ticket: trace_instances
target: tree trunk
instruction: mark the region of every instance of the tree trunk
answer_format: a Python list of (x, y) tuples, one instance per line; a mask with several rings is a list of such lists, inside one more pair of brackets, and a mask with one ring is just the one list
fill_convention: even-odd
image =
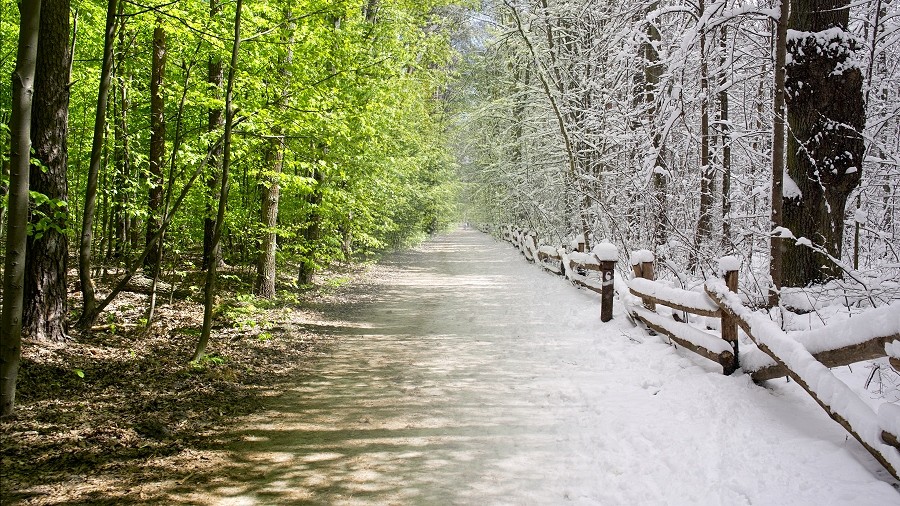
[(43, 0), (40, 22), (40, 41), (38, 46), (37, 67), (41, 69), (35, 80), (35, 94), (38, 98), (33, 105), (31, 131), (33, 155), (43, 166), (30, 166), (30, 190), (42, 193), (52, 200), (36, 206), (31, 217), (34, 233), (28, 238), (26, 251), (23, 326), (23, 333), (35, 339), (58, 341), (64, 341), (66, 337), (67, 297), (66, 283), (68, 252), (68, 239), (66, 234), (68, 189), (67, 177), (67, 144), (69, 93), (69, 0)]
[[(647, 106), (648, 123), (652, 130), (652, 144), (655, 154), (652, 181), (656, 207), (654, 237), (654, 245), (658, 246), (666, 242), (668, 235), (667, 225), (668, 221), (667, 208), (668, 201), (666, 190), (665, 162), (662, 155), (661, 136), (660, 132), (655, 128), (657, 111), (656, 106), (656, 94), (664, 67), (659, 61), (657, 45), (661, 43), (661, 35), (654, 22), (647, 20), (646, 25), (646, 41), (643, 46), (644, 68), (644, 99)], [(653, 2), (647, 6), (647, 13), (658, 8), (658, 2)]]
[(165, 102), (162, 94), (165, 74), (166, 56), (166, 36), (161, 19), (158, 19), (153, 34), (151, 81), (150, 89), (151, 93), (150, 102), (151, 110), (150, 133), (148, 215), (145, 245), (151, 249), (144, 266), (145, 272), (149, 277), (155, 277), (160, 266), (162, 246), (160, 241), (150, 242), (160, 227), (162, 218), (161, 211), (163, 200), (163, 159), (165, 155), (165, 137), (166, 133), (165, 114)]
[(282, 170), (284, 151), (284, 137), (276, 135), (270, 139), (266, 154), (266, 166), (271, 168), (272, 174), (260, 183), (261, 201), (260, 218), (263, 231), (260, 250), (257, 260), (257, 275), (255, 285), (255, 295), (265, 298), (271, 298), (275, 296), (276, 258), (277, 235), (275, 231), (277, 224), (280, 190), (279, 178)]
[(732, 177), (731, 166), (731, 140), (730, 133), (731, 129), (729, 113), (729, 95), (726, 87), (728, 82), (727, 63), (727, 27), (723, 24), (720, 28), (720, 38), (719, 49), (721, 53), (719, 63), (719, 127), (721, 131), (721, 138), (722, 194), (722, 234), (721, 243), (723, 253), (728, 254), (733, 253), (734, 247), (731, 237), (731, 181)]
[[(791, 133), (788, 139), (787, 171), (799, 190), (799, 194), (786, 195), (784, 206), (784, 225), (798, 238), (805, 238), (824, 249), (832, 257), (840, 261), (843, 249), (844, 222), (847, 199), (860, 182), (864, 147), (862, 132), (865, 120), (862, 86), (863, 76), (858, 66), (852, 64), (860, 44), (847, 30), (850, 0), (792, 0), (789, 27), (801, 33), (788, 41), (787, 48), (792, 60), (787, 68), (786, 95)], [(827, 257), (804, 245), (787, 244), (784, 253), (784, 283), (789, 286), (803, 286), (840, 276), (842, 270)]]
[[(125, 23), (127, 18), (121, 16), (118, 37), (120, 50), (117, 58), (116, 73), (118, 88), (118, 109), (116, 117), (114, 152), (114, 161), (115, 171), (114, 184), (117, 191), (116, 198), (113, 204), (113, 218), (115, 222), (112, 238), (111, 259), (120, 260), (124, 257), (128, 240), (128, 224), (129, 218), (127, 208), (129, 194), (125, 190), (130, 166), (128, 158), (129, 153), (128, 140), (128, 112), (130, 105), (128, 93), (130, 79), (126, 73), (125, 60)], [(118, 10), (120, 15), (123, 11), (120, 3)]]
[(785, 145), (785, 117), (786, 41), (790, 0), (780, 0), (780, 15), (776, 25), (774, 81), (772, 161), (771, 211), (770, 266), (770, 275), (772, 283), (768, 295), (768, 306), (773, 307), (778, 306), (779, 302), (783, 276), (783, 241), (776, 232), (783, 224), (783, 185)]
[[(706, 53), (706, 40), (705, 29), (701, 29), (699, 42), (700, 58), (700, 92), (701, 108), (700, 141), (700, 198), (697, 227), (694, 240), (694, 247), (689, 256), (688, 267), (692, 270), (697, 268), (703, 245), (708, 241), (712, 234), (713, 188), (714, 171), (710, 159), (709, 103), (708, 67)], [(699, 18), (703, 17), (705, 9), (704, 1), (700, 0), (698, 7)]]
[[(217, 247), (221, 239), (224, 218), (228, 194), (228, 172), (230, 167), (232, 130), (234, 122), (234, 110), (232, 105), (234, 82), (238, 66), (238, 58), (240, 42), (240, 32), (242, 0), (237, 0), (234, 27), (234, 37), (226, 91), (225, 106), (225, 125), (221, 182), (213, 241), (213, 250)], [(204, 299), (204, 320), (201, 335), (196, 346), (192, 360), (199, 360), (204, 354), (211, 333), (212, 313), (215, 297), (215, 290), (217, 262), (211, 261), (207, 272)]]
[[(280, 193), (280, 177), (283, 167), (285, 140), (279, 127), (273, 129), (266, 155), (266, 166), (271, 168), (271, 174), (260, 183), (261, 201), (260, 217), (263, 231), (260, 251), (257, 260), (257, 276), (255, 286), (255, 294), (264, 298), (272, 298), (275, 294), (276, 260), (277, 236), (276, 232)], [(287, 107), (290, 73), (289, 68), (292, 63), (295, 24), (290, 21), (290, 12), (286, 9), (284, 13), (287, 34), (281, 39), (286, 45), (286, 51), (279, 59), (278, 66), (282, 80), (282, 92), (276, 105), (283, 113)]]
[(30, 131), (41, 8), (41, 0), (33, 0), (20, 3), (20, 23), (16, 65), (12, 78), (12, 105), (10, 127), (11, 136), (10, 163), (9, 208), (6, 254), (4, 261), (3, 298), (2, 314), (0, 318), (0, 417), (6, 417), (12, 413), (15, 401), (15, 389), (21, 354), (21, 342), (27, 227), (28, 220), (30, 165)]
[(303, 237), (307, 252), (305, 256), (301, 261), (297, 280), (299, 285), (307, 285), (312, 283), (314, 273), (316, 268), (315, 255), (315, 250), (318, 246), (318, 242), (320, 237), (320, 225), (321, 219), (320, 208), (322, 200), (322, 191), (321, 187), (324, 179), (321, 171), (313, 167), (311, 176), (315, 181), (315, 185), (313, 190), (307, 201), (311, 209), (309, 218), (306, 225), (303, 230)]
[(106, 113), (112, 63), (117, 0), (108, 0), (103, 56), (95, 118), (93, 137), (85, 196), (81, 236), (79, 246), (79, 277), (83, 299), (83, 310), (78, 326), (83, 329), (89, 328), (96, 316), (97, 310), (97, 301), (91, 275), (91, 250), (93, 235), (93, 223), (96, 206), (99, 173), (106, 123)]
[[(220, 245), (213, 246), (215, 222), (215, 210), (216, 194), (219, 183), (218, 175), (221, 171), (222, 157), (222, 143), (210, 143), (208, 157), (209, 176), (206, 181), (207, 189), (206, 211), (204, 219), (203, 252), (201, 268), (207, 270), (213, 257), (217, 263), (221, 263), (221, 249)], [(220, 99), (223, 79), (223, 70), (222, 59), (216, 54), (211, 54), (208, 63), (208, 76), (207, 81), (214, 94), (214, 98)], [(208, 110), (208, 133), (216, 132), (223, 128), (224, 124), (223, 107), (213, 107)], [(220, 10), (219, 0), (210, 0), (210, 18), (214, 22)]]
[[(8, 134), (9, 118), (5, 112), (0, 115), (0, 122), (8, 127), (0, 134), (0, 139), (2, 139), (2, 143), (0, 143), (0, 153), (9, 153), (7, 145), (9, 142)], [(8, 181), (10, 167), (8, 158), (0, 159), (0, 181)], [(0, 208), (0, 242), (4, 241), (5, 235), (5, 221), (6, 205)], [(8, 184), (0, 182), (0, 200), (6, 199), (9, 189)]]

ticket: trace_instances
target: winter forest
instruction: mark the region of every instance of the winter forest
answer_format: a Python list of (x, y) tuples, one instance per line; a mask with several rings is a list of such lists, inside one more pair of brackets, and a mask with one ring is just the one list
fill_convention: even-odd
[[(0, 415), (11, 419), (3, 429), (4, 465), (19, 462), (13, 488), (26, 489), (48, 470), (51, 455), (64, 454), (78, 441), (60, 436), (21, 438), (23, 431), (58, 435), (75, 426), (129, 419), (96, 439), (128, 459), (163, 454), (223, 418), (251, 411), (247, 384), (265, 382), (287, 360), (300, 361), (315, 347), (278, 338), (288, 314), (328, 305), (362, 267), (464, 223), (499, 237), (514, 229), (532, 238), (532, 249), (613, 243), (620, 277), (631, 274), (630, 254), (648, 249), (656, 259), (656, 278), (689, 291), (720, 275), (717, 259), (737, 256), (740, 302), (770, 317), (783, 332), (813, 329), (900, 301), (900, 3), (896, 0), (298, 0), (21, 0), (0, 0), (0, 254), (3, 258), (2, 319), (0, 323)], [(879, 402), (896, 403), (900, 376), (885, 360), (864, 370), (883, 386)], [(148, 447), (128, 439), (148, 436), (157, 441)], [(109, 407), (88, 413), (103, 398)]]

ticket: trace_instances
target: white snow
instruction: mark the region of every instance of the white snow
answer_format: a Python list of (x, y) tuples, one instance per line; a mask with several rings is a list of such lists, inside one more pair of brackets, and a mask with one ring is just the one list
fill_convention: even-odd
[(587, 265), (600, 265), (597, 259), (592, 253), (580, 253), (576, 251), (568, 253), (568, 258), (578, 264)]
[(882, 429), (883, 430), (888, 432), (896, 437), (900, 437), (900, 405), (889, 403), (885, 403), (880, 406), (878, 413), (879, 422)]
[(558, 249), (554, 247), (546, 245), (542, 245), (538, 250), (539, 252), (551, 257), (559, 256)]
[(643, 249), (634, 251), (631, 255), (630, 260), (631, 265), (636, 265), (641, 263), (650, 262), (655, 262), (655, 257), (652, 251), (647, 250)]
[(783, 183), (782, 194), (784, 198), (789, 199), (799, 198), (802, 197), (802, 192), (799, 187), (793, 179), (788, 175), (787, 171), (784, 171), (783, 176)]
[(599, 261), (618, 261), (618, 250), (614, 244), (607, 242), (600, 242), (593, 247), (592, 252)]
[(718, 259), (718, 264), (719, 272), (722, 273), (741, 270), (740, 269), (742, 261), (741, 257), (736, 255), (730, 256), (725, 256)]
[(900, 358), (900, 341), (892, 341), (894, 342), (889, 342), (885, 344), (885, 348), (887, 355), (896, 358)]
[(706, 288), (722, 297), (731, 308), (750, 325), (755, 339), (761, 346), (765, 346), (791, 370), (798, 374), (821, 402), (833, 412), (845, 419), (868, 445), (878, 450), (896, 469), (900, 470), (900, 451), (882, 442), (880, 435), (879, 420), (873, 409), (845, 384), (835, 377), (831, 371), (813, 357), (809, 351), (799, 342), (789, 337), (768, 317), (753, 312), (742, 305), (737, 295), (729, 292), (722, 280), (713, 279), (706, 282)]
[(628, 281), (629, 287), (645, 295), (652, 296), (672, 302), (688, 308), (694, 308), (707, 311), (717, 311), (719, 308), (705, 293), (686, 290), (669, 286), (660, 281), (656, 281), (640, 278), (635, 278)]
[(857, 316), (819, 329), (790, 333), (790, 337), (800, 343), (810, 352), (814, 354), (822, 351), (829, 350), (860, 343), (878, 337), (896, 334), (900, 335), (900, 303), (898, 303), (867, 311)]
[(728, 352), (732, 353), (733, 351), (729, 343), (718, 337), (708, 332), (693, 327), (688, 324), (675, 321), (672, 318), (663, 316), (651, 311), (637, 307), (632, 309), (642, 318), (671, 332), (680, 338), (684, 340), (707, 349), (717, 354)]

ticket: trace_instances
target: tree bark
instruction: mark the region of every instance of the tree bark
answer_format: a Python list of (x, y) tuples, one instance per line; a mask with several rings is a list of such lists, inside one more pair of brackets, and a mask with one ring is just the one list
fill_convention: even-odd
[(261, 201), (260, 218), (263, 231), (260, 251), (257, 260), (257, 274), (254, 291), (257, 296), (264, 298), (272, 298), (275, 294), (276, 260), (277, 235), (275, 231), (279, 207), (280, 187), (279, 178), (282, 171), (284, 152), (284, 138), (276, 134), (269, 140), (266, 155), (266, 166), (270, 167), (271, 175), (267, 176), (260, 184)]
[(93, 223), (96, 206), (99, 173), (106, 123), (106, 115), (112, 63), (117, 0), (108, 0), (104, 44), (104, 48), (95, 118), (93, 137), (85, 196), (82, 225), (79, 247), (79, 276), (83, 300), (82, 314), (78, 324), (79, 328), (86, 329), (90, 327), (92, 319), (96, 317), (97, 303), (94, 287), (91, 277), (91, 250), (93, 235)]
[(20, 3), (20, 23), (16, 65), (12, 78), (12, 105), (10, 127), (11, 136), (9, 200), (6, 255), (4, 260), (3, 299), (2, 314), (0, 318), (0, 418), (10, 415), (14, 409), (16, 380), (20, 362), (27, 226), (29, 201), (31, 112), (33, 99), (41, 9), (41, 0), (34, 0)]
[[(266, 166), (271, 168), (271, 174), (260, 183), (261, 201), (260, 217), (263, 231), (260, 251), (257, 260), (257, 276), (255, 286), (255, 294), (264, 298), (272, 298), (275, 294), (277, 236), (276, 232), (280, 193), (280, 176), (282, 172), (285, 146), (285, 140), (280, 128), (273, 128), (272, 136), (268, 142)], [(283, 56), (279, 57), (278, 67), (280, 71), (282, 91), (276, 105), (283, 112), (287, 109), (288, 92), (290, 73), (289, 68), (293, 61), (294, 23), (290, 22), (290, 11), (284, 10), (287, 33), (282, 39), (287, 48)], [(374, 5), (377, 10), (377, 0), (370, 0), (370, 5)], [(374, 12), (372, 18), (374, 22)]]
[(165, 117), (165, 102), (162, 94), (165, 76), (166, 56), (166, 35), (161, 20), (157, 20), (153, 35), (150, 102), (151, 110), (150, 132), (148, 216), (145, 245), (151, 250), (144, 265), (145, 272), (148, 277), (155, 277), (160, 266), (162, 246), (160, 241), (150, 242), (160, 227), (162, 218), (161, 211), (163, 200), (163, 159), (165, 155), (166, 128)]
[[(786, 96), (791, 134), (788, 139), (787, 171), (800, 191), (800, 195), (787, 195), (784, 205), (784, 225), (798, 238), (802, 237), (823, 248), (832, 257), (841, 260), (847, 199), (860, 182), (864, 147), (862, 132), (865, 120), (862, 86), (863, 78), (860, 68), (852, 64), (860, 44), (848, 31), (850, 0), (792, 0), (789, 28), (799, 31), (787, 43), (792, 62), (787, 67)], [(827, 257), (804, 245), (786, 244), (784, 254), (784, 283), (789, 286), (803, 286), (840, 276), (842, 270)]]
[(786, 43), (790, 0), (780, 0), (780, 15), (776, 23), (773, 113), (772, 167), (771, 203), (770, 272), (771, 284), (768, 296), (768, 304), (771, 308), (779, 305), (783, 274), (783, 240), (776, 231), (783, 225), (783, 179), (785, 163), (785, 113)]
[(40, 24), (40, 39), (37, 56), (37, 67), (42, 70), (35, 77), (35, 96), (39, 98), (33, 105), (31, 131), (33, 155), (43, 166), (30, 166), (30, 190), (42, 193), (52, 200), (36, 207), (31, 216), (34, 233), (28, 237), (26, 251), (23, 326), (23, 334), (35, 339), (63, 342), (66, 338), (67, 296), (66, 283), (68, 252), (68, 238), (66, 234), (68, 189), (67, 176), (67, 148), (70, 50), (69, 43), (69, 0), (43, 0)]

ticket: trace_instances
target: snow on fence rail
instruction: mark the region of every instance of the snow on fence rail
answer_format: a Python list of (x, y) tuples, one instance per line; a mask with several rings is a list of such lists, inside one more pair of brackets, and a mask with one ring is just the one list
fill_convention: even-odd
[[(826, 412), (834, 420), (842, 426), (874, 456), (895, 479), (900, 479), (900, 454), (896, 445), (900, 429), (896, 410), (897, 406), (886, 404), (878, 415), (844, 383), (835, 377), (828, 367), (817, 359), (802, 343), (788, 336), (771, 320), (744, 307), (739, 298), (728, 289), (722, 281), (713, 279), (706, 282), (705, 288), (708, 295), (718, 303), (722, 311), (733, 316), (750, 339), (785, 370), (786, 374), (805, 390)], [(900, 327), (900, 319), (895, 318), (897, 327)], [(900, 328), (890, 329), (899, 334)]]
[[(654, 257), (648, 250), (634, 251), (631, 262), (634, 278), (627, 282), (629, 293), (619, 293), (630, 314), (649, 328), (668, 337), (682, 347), (720, 364), (724, 374), (731, 374), (740, 368), (757, 381), (788, 376), (804, 389), (826, 412), (829, 416), (853, 435), (894, 478), (900, 480), (900, 406), (889, 403), (882, 405), (877, 414), (845, 384), (834, 376), (829, 368), (887, 356), (892, 367), (900, 371), (900, 307), (893, 305), (873, 310), (843, 322), (815, 330), (787, 334), (767, 317), (755, 313), (743, 306), (737, 294), (739, 261), (736, 257), (723, 257), (718, 263), (724, 279), (706, 280), (703, 293), (671, 287), (655, 280)], [(584, 241), (573, 241), (569, 249), (563, 247), (539, 246), (536, 233), (505, 226), (501, 228), (501, 237), (515, 245), (529, 261), (536, 262), (548, 271), (567, 277), (574, 284), (601, 293), (601, 321), (612, 319), (613, 276), (617, 257), (615, 246), (602, 243), (586, 254)], [(695, 327), (673, 315), (667, 316), (656, 312), (657, 303), (676, 310), (721, 320), (720, 336)], [(739, 355), (738, 332), (739, 326), (757, 347)], [(590, 277), (588, 271), (600, 271), (600, 281)], [(642, 304), (629, 304), (630, 295), (639, 298)]]

